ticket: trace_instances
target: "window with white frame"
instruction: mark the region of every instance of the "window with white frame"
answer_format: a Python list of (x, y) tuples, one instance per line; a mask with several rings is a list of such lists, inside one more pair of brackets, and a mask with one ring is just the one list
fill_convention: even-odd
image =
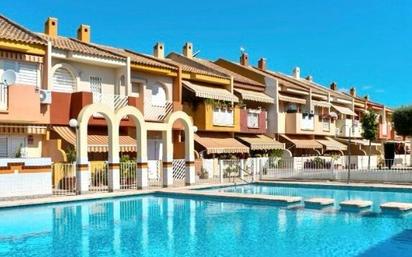
[(214, 125), (225, 126), (232, 126), (234, 123), (234, 115), (233, 110), (229, 109), (227, 109), (215, 108), (213, 114), (213, 123)]
[(151, 102), (152, 106), (158, 106), (162, 107), (165, 106), (167, 99), (166, 91), (164, 87), (164, 86), (159, 83), (155, 83), (157, 84), (151, 85), (147, 88), (149, 89), (151, 93)]
[(249, 111), (248, 109), (247, 124), (248, 128), (259, 128), (259, 117), (260, 111), (258, 110), (254, 110), (250, 109)]
[(35, 63), (23, 62), (19, 62), (11, 60), (0, 60), (0, 73), (1, 73), (7, 70), (13, 70), (16, 74), (16, 84), (26, 85), (33, 86), (38, 86), (39, 73), (39, 65)]
[(69, 70), (63, 67), (59, 67), (54, 73), (52, 78), (53, 86), (53, 91), (59, 92), (70, 93), (74, 91), (75, 91), (75, 87), (76, 83), (75, 78)]
[(3, 136), (1, 137), (0, 138), (0, 158), (14, 158), (18, 156), (19, 155), (24, 158), (25, 154), (24, 150), (26, 146), (26, 141), (27, 141), (25, 136)]

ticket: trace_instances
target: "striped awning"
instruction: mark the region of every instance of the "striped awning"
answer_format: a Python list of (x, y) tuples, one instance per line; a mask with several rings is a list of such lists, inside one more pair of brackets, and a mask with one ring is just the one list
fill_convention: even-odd
[(333, 108), (337, 111), (342, 114), (353, 116), (357, 116), (357, 114), (350, 109), (346, 107), (336, 105), (332, 105)]
[[(364, 146), (369, 146), (369, 140), (363, 139), (351, 139), (351, 143), (354, 144), (356, 144)], [(379, 143), (373, 142), (372, 141), (371, 146), (378, 146), (382, 145)], [(349, 142), (349, 140), (345, 140), (348, 142)]]
[(292, 136), (280, 135), (282, 138), (291, 144), (295, 146), (295, 148), (300, 149), (321, 149), (323, 148), (322, 144), (321, 144), (314, 139), (307, 138), (303, 137), (298, 137)]
[(249, 146), (251, 150), (266, 150), (281, 149), (285, 149), (284, 144), (277, 141), (272, 138), (269, 137), (264, 135), (252, 135), (248, 136), (240, 136), (236, 138), (241, 142), (244, 143)]
[(247, 153), (249, 152), (249, 148), (238, 141), (235, 138), (214, 136), (210, 135), (204, 135), (200, 136), (196, 134), (195, 134), (194, 138), (196, 143), (200, 144), (200, 145), (206, 149), (207, 154), (211, 154), (234, 153)]
[(237, 97), (229, 91), (223, 88), (205, 86), (191, 83), (191, 82), (184, 80), (183, 79), (182, 83), (184, 87), (193, 92), (194, 92), (196, 97), (203, 98), (219, 100), (233, 102), (237, 102), (239, 101), (238, 97)]
[(346, 145), (339, 142), (329, 137), (327, 137), (320, 139), (316, 139), (316, 141), (320, 143), (324, 146), (326, 150), (335, 151), (345, 151), (347, 150), (347, 146)]
[(306, 104), (306, 99), (294, 97), (284, 95), (279, 93), (279, 100), (281, 101), (295, 103), (302, 104)]
[(329, 102), (321, 101), (312, 100), (313, 105), (315, 106), (328, 108), (332, 106), (331, 105)]
[[(108, 152), (108, 135), (88, 135), (88, 152)], [(76, 142), (76, 137), (75, 133), (71, 128), (64, 126), (54, 126), (53, 129), (56, 133), (62, 137), (62, 139), (75, 146)], [(129, 136), (119, 136), (120, 150), (122, 152), (136, 152), (137, 147), (136, 144), (136, 140)]]
[(274, 103), (274, 99), (271, 97), (262, 92), (258, 92), (250, 90), (240, 89), (234, 89), (234, 91), (240, 94), (243, 100), (247, 100), (251, 101), (267, 103)]
[(0, 124), (0, 133), (3, 134), (26, 134), (43, 135), (47, 133), (47, 126), (43, 125), (33, 125), (13, 124)]
[(1, 50), (0, 53), (0, 59), (8, 59), (20, 61), (30, 62), (43, 63), (43, 58), (42, 56), (32, 55), (24, 53), (20, 53), (16, 52), (8, 51)]

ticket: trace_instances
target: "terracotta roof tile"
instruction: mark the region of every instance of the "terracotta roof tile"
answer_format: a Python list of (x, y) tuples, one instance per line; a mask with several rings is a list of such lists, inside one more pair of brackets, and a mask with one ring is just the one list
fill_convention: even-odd
[(47, 41), (41, 38), (41, 37), (27, 29), (14, 22), (7, 18), (1, 15), (0, 16), (0, 39), (4, 39), (9, 40), (25, 43), (32, 44), (47, 45)]
[(71, 51), (78, 52), (84, 54), (92, 55), (102, 57), (118, 59), (124, 59), (124, 57), (120, 55), (107, 50), (90, 43), (85, 43), (73, 38), (64, 37), (60, 36), (55, 37), (51, 37), (43, 33), (36, 33), (41, 37), (46, 40), (50, 40), (54, 48), (58, 49)]
[(186, 57), (176, 53), (170, 53), (167, 57), (176, 63), (181, 67), (183, 71), (196, 73), (215, 77), (228, 79), (229, 77), (228, 75), (221, 72), (215, 70), (199, 62), (198, 62), (196, 58), (192, 59), (190, 59)]

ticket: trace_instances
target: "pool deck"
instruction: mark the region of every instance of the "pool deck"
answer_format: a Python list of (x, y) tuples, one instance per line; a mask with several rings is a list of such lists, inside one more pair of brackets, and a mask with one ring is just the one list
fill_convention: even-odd
[[(11, 199), (0, 199), (0, 208), (6, 208), (37, 205), (48, 204), (62, 203), (93, 200), (142, 195), (150, 194), (160, 192), (178, 195), (211, 197), (216, 197), (230, 199), (238, 199), (259, 201), (284, 204), (286, 205), (291, 204), (301, 203), (303, 198), (299, 197), (264, 195), (252, 194), (234, 193), (211, 191), (199, 191), (193, 189), (199, 189), (213, 187), (221, 187), (246, 184), (244, 183), (218, 183), (214, 184), (202, 184), (190, 186), (163, 188), (153, 188), (141, 190), (133, 190), (110, 192), (106, 192), (90, 193), (81, 195), (63, 196), (48, 196), (35, 198)], [(347, 187), (358, 187), (378, 189), (412, 189), (412, 185), (403, 185), (368, 183), (355, 183), (349, 184), (340, 182), (302, 181), (259, 181), (258, 184), (289, 184), (312, 185), (326, 186)], [(402, 204), (409, 204), (407, 203), (399, 203)]]

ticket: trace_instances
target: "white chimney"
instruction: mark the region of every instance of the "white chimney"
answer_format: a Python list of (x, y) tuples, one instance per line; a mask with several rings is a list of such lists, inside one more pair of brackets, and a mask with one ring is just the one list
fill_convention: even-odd
[(299, 67), (295, 67), (292, 72), (292, 76), (297, 79), (300, 79), (300, 69)]

